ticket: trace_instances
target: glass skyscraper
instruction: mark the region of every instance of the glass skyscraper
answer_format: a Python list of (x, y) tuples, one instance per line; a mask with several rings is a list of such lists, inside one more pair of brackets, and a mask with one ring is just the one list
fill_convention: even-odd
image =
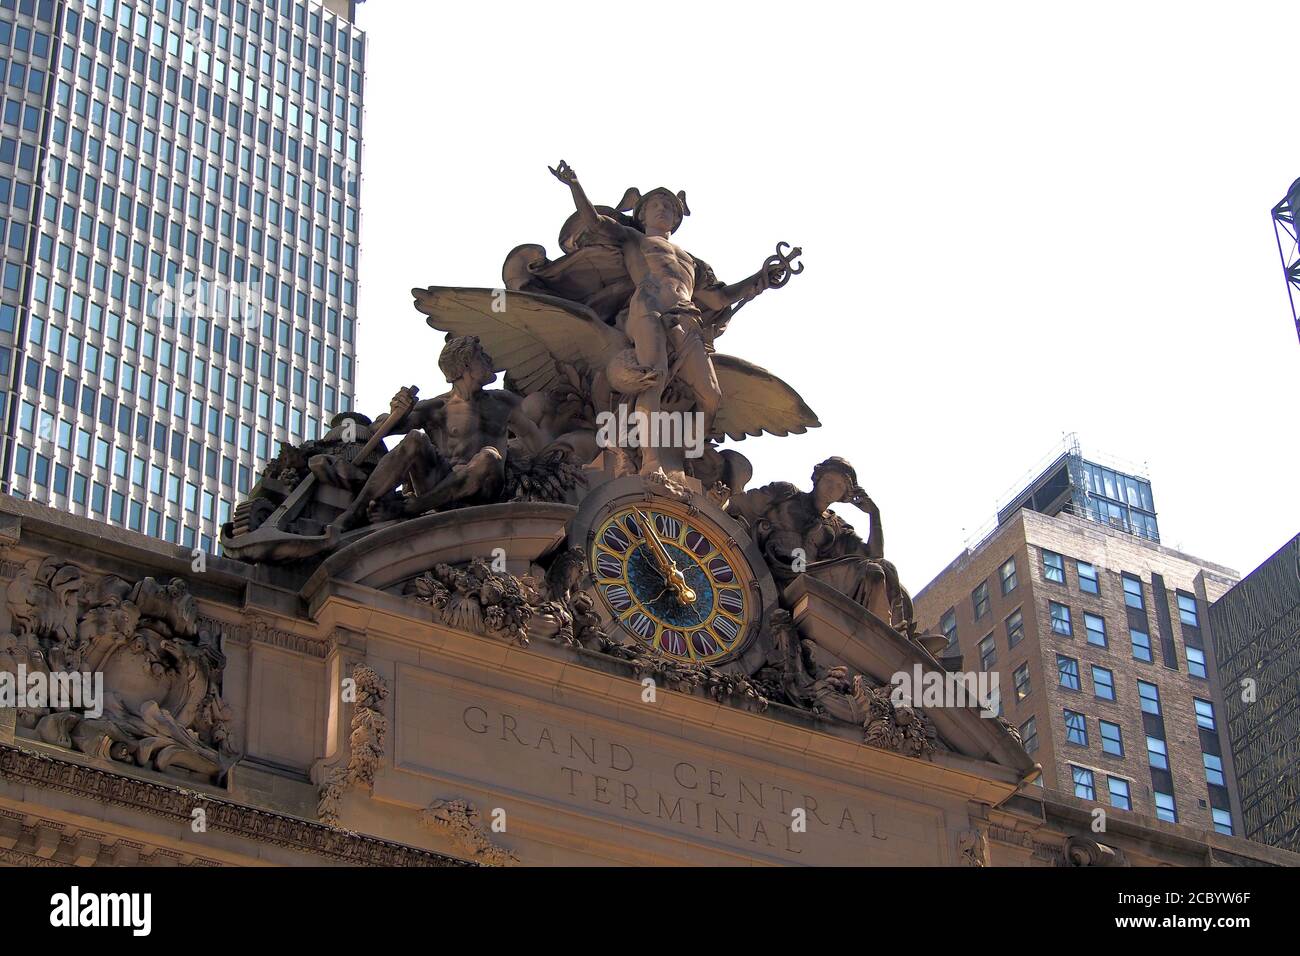
[(0, 80), (4, 95), (0, 131), (0, 237), (4, 246), (0, 301), (0, 381), (5, 385), (0, 490), (207, 552), (216, 550), (220, 526), (280, 444), (316, 438), (335, 413), (350, 408), (354, 390), (360, 162), (365, 41), (345, 0), (0, 0)]

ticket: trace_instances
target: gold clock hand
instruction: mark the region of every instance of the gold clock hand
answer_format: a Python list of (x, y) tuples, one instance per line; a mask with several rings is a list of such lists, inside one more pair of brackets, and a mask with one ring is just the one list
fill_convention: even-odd
[(643, 529), (642, 538), (649, 547), (656, 564), (660, 571), (665, 574), (674, 566), (669, 556), (648, 517), (633, 506), (634, 513)]
[(686, 582), (683, 574), (676, 566), (647, 516), (633, 505), (633, 510), (643, 530), (642, 537), (649, 547), (656, 564), (669, 588), (673, 590), (680, 604), (685, 605), (695, 604), (696, 593)]

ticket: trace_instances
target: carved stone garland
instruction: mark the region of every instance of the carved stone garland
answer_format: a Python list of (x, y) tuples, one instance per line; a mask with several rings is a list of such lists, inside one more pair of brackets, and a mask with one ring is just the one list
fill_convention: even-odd
[(318, 818), (325, 823), (336, 826), (340, 817), (341, 801), (344, 794), (355, 786), (363, 786), (368, 794), (373, 791), (374, 778), (383, 755), (388, 731), (388, 719), (382, 711), (382, 706), (389, 693), (387, 683), (374, 669), (364, 664), (357, 664), (353, 670), (357, 696), (351, 721), (348, 762), (330, 769), (321, 790), (318, 805)]
[(432, 608), (436, 620), (450, 627), (526, 646), (531, 638), (542, 637), (593, 650), (626, 662), (637, 676), (649, 676), (673, 689), (702, 688), (715, 698), (748, 701), (762, 712), (773, 700), (819, 716), (862, 726), (865, 744), (905, 755), (930, 758), (938, 745), (936, 730), (928, 716), (913, 706), (894, 703), (889, 686), (873, 686), (861, 675), (850, 675), (845, 667), (826, 668), (817, 663), (814, 643), (801, 639), (788, 612), (776, 610), (772, 622), (774, 653), (752, 676), (737, 675), (703, 664), (688, 664), (665, 658), (636, 643), (615, 641), (601, 629), (591, 595), (575, 586), (583, 576), (584, 556), (576, 547), (557, 556), (543, 581), (494, 569), (491, 563), (478, 557), (462, 568), (441, 564), (406, 583), (402, 594)]
[(472, 803), (464, 800), (448, 800), (436, 799), (420, 815), (420, 821), (423, 826), (447, 833), (460, 851), (474, 861), (493, 866), (508, 866), (519, 863), (518, 857), (512, 852), (492, 842), (483, 823), (481, 815)]

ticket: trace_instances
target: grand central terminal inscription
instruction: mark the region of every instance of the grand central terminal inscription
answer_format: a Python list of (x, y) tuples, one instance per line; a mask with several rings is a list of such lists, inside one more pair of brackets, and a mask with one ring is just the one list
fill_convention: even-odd
[(396, 721), (395, 768), (476, 790), (478, 799), (491, 800), (516, 821), (540, 818), (557, 805), (622, 828), (638, 827), (736, 851), (792, 862), (877, 863), (899, 861), (940, 864), (944, 861), (942, 808), (919, 807), (888, 794), (857, 788), (830, 788), (823, 779), (804, 783), (797, 771), (778, 772), (760, 757), (721, 753), (713, 747), (630, 726), (629, 721), (602, 720), (536, 701), (505, 697), (485, 688), (469, 693), (439, 675), (399, 666), (395, 707)]

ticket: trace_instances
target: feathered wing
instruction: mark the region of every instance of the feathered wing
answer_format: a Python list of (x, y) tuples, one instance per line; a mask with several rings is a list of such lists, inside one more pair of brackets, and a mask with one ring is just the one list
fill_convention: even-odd
[(615, 353), (630, 346), (625, 334), (601, 321), (592, 310), (576, 302), (536, 293), (453, 287), (413, 288), (414, 304), (432, 328), (458, 335), (477, 335), (493, 360), (497, 371), (509, 371), (513, 384), (527, 394), (546, 389), (562, 379), (555, 363), (560, 362), (585, 368), (590, 372), (600, 371)]
[[(604, 369), (611, 356), (631, 346), (624, 333), (600, 320), (590, 308), (571, 301), (538, 293), (450, 287), (413, 288), (414, 304), (432, 328), (458, 335), (477, 335), (492, 357), (497, 371), (509, 371), (513, 383), (525, 394), (547, 389), (562, 380), (557, 362), (583, 367), (591, 374)], [(733, 356), (714, 353), (713, 360), (723, 398), (713, 429), (714, 436), (736, 439), (765, 432), (779, 436), (801, 433), (821, 423), (794, 389), (769, 371)]]
[(790, 385), (766, 370), (736, 357), (717, 353), (712, 356), (722, 396), (722, 403), (713, 425), (713, 437), (725, 436), (737, 441), (748, 435), (757, 436), (765, 432), (778, 436), (803, 433), (809, 428), (821, 426), (817, 416)]

